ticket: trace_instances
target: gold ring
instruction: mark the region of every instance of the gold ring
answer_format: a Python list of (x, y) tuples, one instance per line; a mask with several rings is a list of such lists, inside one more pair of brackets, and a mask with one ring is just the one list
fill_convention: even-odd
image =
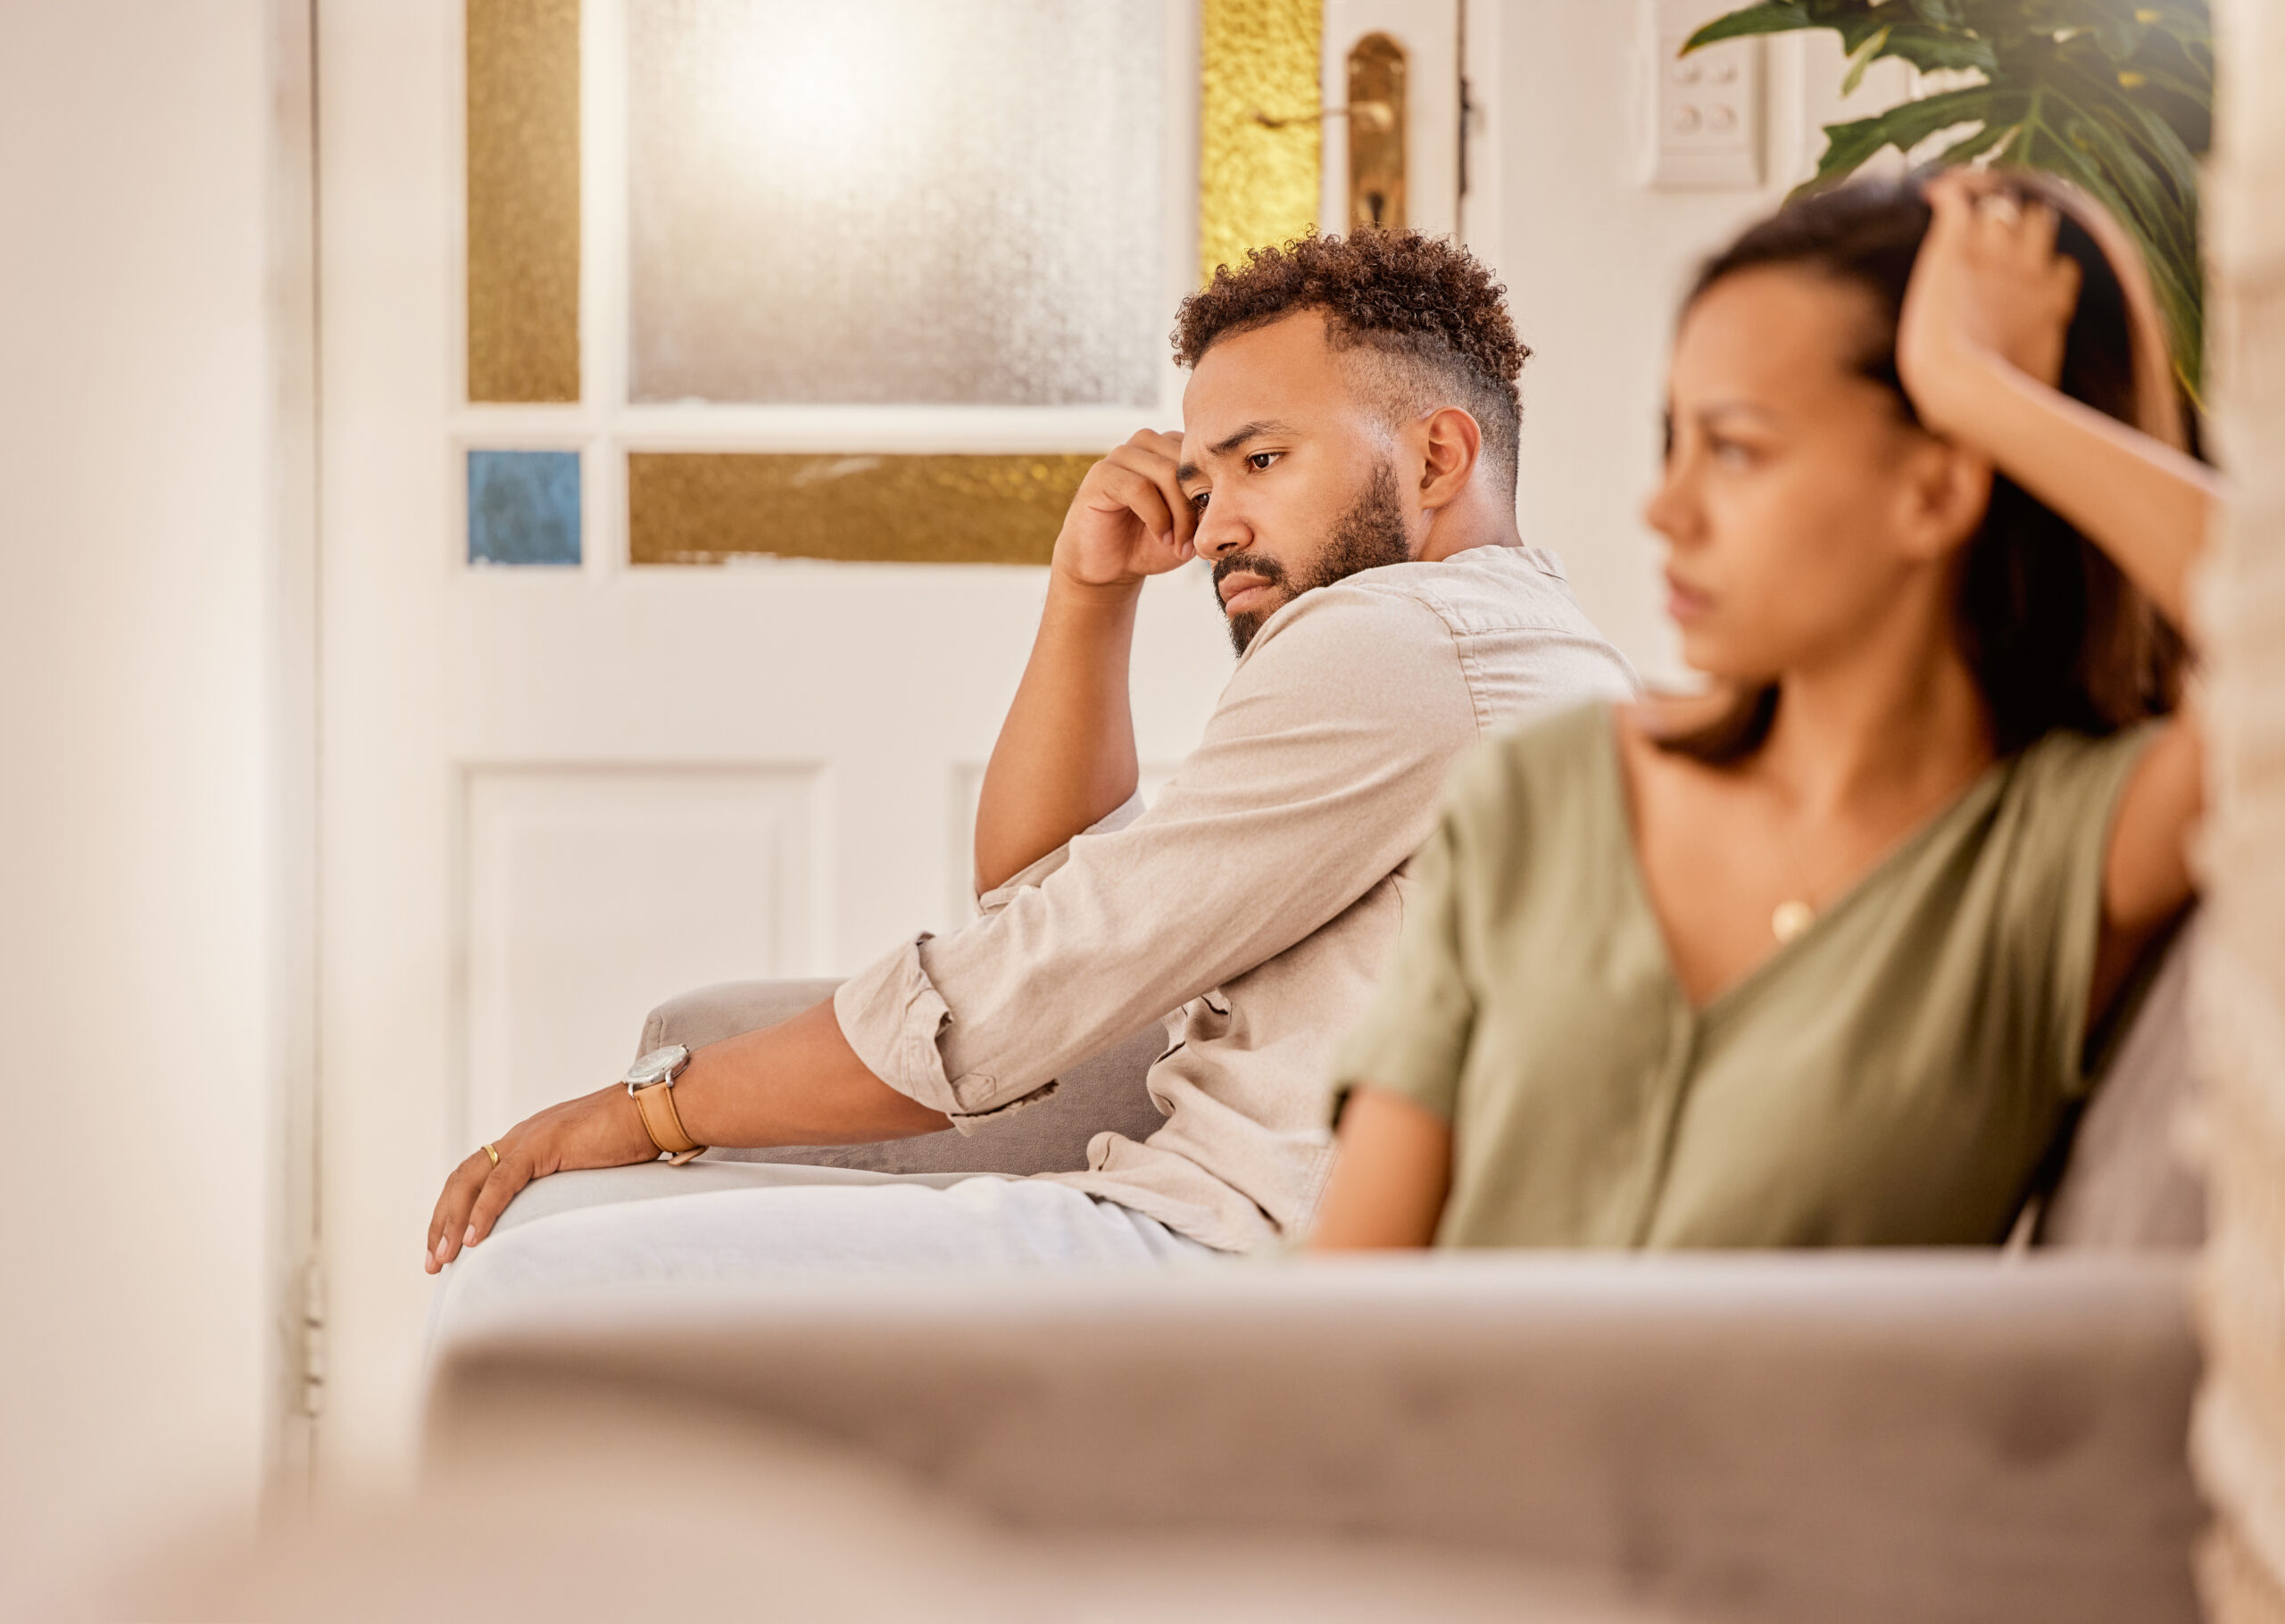
[(500, 1156), (494, 1144), (486, 1142), (481, 1148), (490, 1158), (492, 1164), (495, 1167), (499, 1164)]
[(2017, 225), (2022, 220), (2022, 206), (2016, 198), (2004, 192), (1985, 194), (1977, 203), (1977, 211), (2007, 226)]

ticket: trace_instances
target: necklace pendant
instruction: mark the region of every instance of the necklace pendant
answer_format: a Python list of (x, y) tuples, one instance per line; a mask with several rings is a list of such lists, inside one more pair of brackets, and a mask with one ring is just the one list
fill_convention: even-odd
[(1807, 902), (1797, 899), (1789, 899), (1779, 904), (1774, 911), (1770, 922), (1773, 933), (1781, 945), (1789, 944), (1808, 928), (1816, 920), (1815, 910)]

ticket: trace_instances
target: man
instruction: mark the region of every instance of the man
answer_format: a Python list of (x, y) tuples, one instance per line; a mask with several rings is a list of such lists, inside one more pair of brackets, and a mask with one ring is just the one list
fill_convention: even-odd
[[(558, 1283), (823, 1266), (1110, 1262), (1260, 1248), (1307, 1224), (1329, 1164), (1323, 1070), (1395, 940), (1408, 858), (1430, 831), (1443, 775), (1454, 757), (1521, 709), (1629, 694), (1633, 674), (1579, 610), (1550, 556), (1522, 546), (1514, 520), (1522, 346), (1494, 283), (1461, 248), (1411, 234), (1366, 233), (1258, 253), (1182, 304), (1176, 360), (1190, 369), (1183, 436), (1141, 432), (1087, 474), (1056, 544), (1041, 628), (983, 784), (974, 856), (984, 917), (951, 936), (902, 943), (800, 1017), (696, 1050), (668, 1095), (686, 1139), (718, 1147), (863, 1142), (977, 1123), (1041, 1097), (1061, 1070), (1161, 1016), (1173, 1043), (1149, 1074), (1167, 1124), (1143, 1142), (1098, 1134), (1085, 1172), (959, 1183), (746, 1164), (756, 1188), (571, 1213), (501, 1238), (495, 1275)], [(1141, 584), (1195, 557), (1208, 559), (1240, 660), (1198, 748), (1149, 809), (1142, 808), (1128, 698), (1129, 651)], [(483, 1239), (522, 1187), (557, 1171), (646, 1163), (677, 1144), (671, 1122), (655, 1136), (627, 1088), (615, 1084), (535, 1115), (461, 1164), (437, 1203), (425, 1259), (431, 1272)], [(652, 1193), (672, 1194), (672, 1171), (643, 1169)]]

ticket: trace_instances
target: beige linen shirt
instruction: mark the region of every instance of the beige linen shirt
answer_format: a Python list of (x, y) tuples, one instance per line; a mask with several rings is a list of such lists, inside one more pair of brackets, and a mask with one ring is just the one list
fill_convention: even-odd
[(1147, 810), (1135, 800), (979, 899), (985, 916), (960, 932), (905, 943), (842, 985), (834, 1004), (844, 1036), (875, 1074), (962, 1128), (1043, 1097), (1059, 1072), (1160, 1017), (1170, 1044), (1147, 1078), (1167, 1124), (1142, 1143), (1106, 1131), (1092, 1141), (1086, 1172), (1044, 1175), (1142, 1212), (1213, 1247), (1238, 1252), (1271, 1244), (1309, 1219), (1329, 1162), (1327, 1070), (1339, 1036), (1363, 1011), (1398, 935), (1412, 855), (1433, 830), (1446, 770), (1469, 746), (1518, 715), (1633, 692), (1633, 674), (1575, 604), (1554, 556), (1534, 548), (1479, 547), (1440, 562), (1383, 566), (1299, 596), (1270, 617), (1242, 658), (1194, 751)]

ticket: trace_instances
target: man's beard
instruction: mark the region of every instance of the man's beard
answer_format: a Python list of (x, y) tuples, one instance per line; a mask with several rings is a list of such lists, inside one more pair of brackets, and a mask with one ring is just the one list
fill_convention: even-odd
[(1242, 552), (1226, 555), (1214, 565), (1212, 580), (1217, 594), (1227, 576), (1242, 572), (1259, 576), (1277, 597), (1266, 607), (1226, 616), (1234, 650), (1242, 656), (1264, 622), (1285, 604), (1307, 592), (1333, 584), (1367, 569), (1409, 561), (1411, 553), (1392, 467), (1385, 460), (1376, 466), (1365, 491), (1337, 524), (1326, 546), (1297, 584), (1291, 584), (1284, 566), (1267, 555)]

